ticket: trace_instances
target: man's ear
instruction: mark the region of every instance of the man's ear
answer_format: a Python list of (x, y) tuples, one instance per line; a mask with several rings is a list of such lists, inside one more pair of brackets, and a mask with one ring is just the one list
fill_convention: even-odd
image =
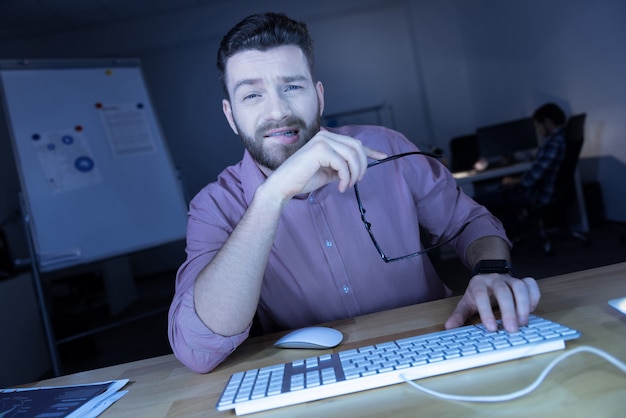
[(229, 101), (223, 98), (222, 102), (223, 112), (231, 128), (236, 135), (239, 135), (236, 125), (233, 118), (232, 109)]
[(324, 91), (323, 84), (319, 80), (316, 84), (316, 89), (318, 97), (319, 107), (319, 116), (321, 117), (323, 113), (324, 107)]

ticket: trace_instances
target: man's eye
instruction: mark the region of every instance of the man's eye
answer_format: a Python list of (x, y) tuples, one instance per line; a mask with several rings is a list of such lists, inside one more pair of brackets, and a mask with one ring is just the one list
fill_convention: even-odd
[(245, 95), (243, 98), (244, 102), (246, 100), (253, 99), (257, 97), (259, 97), (259, 95), (255, 93), (250, 93), (252, 94)]
[(301, 86), (295, 85), (290, 85), (285, 88), (285, 90), (286, 92), (291, 91), (298, 90), (302, 88)]

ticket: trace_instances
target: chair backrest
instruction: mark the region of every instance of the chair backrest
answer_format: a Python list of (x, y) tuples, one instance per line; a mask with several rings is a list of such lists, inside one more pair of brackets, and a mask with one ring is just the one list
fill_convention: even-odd
[(475, 163), (479, 158), (479, 150), (477, 137), (474, 133), (470, 135), (467, 135), (456, 137), (450, 140), (449, 146), (450, 150), (450, 168), (452, 172), (456, 172), (469, 170), (473, 168)]
[(556, 183), (554, 200), (563, 205), (571, 204), (575, 198), (575, 185), (574, 178), (584, 140), (584, 129), (586, 114), (580, 114), (571, 117), (567, 124), (565, 133), (566, 147), (566, 151), (565, 156), (558, 173)]

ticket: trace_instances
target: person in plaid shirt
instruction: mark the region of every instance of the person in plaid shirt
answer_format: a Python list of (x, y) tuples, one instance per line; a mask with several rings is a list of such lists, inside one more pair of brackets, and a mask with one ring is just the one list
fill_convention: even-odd
[(532, 117), (535, 123), (536, 129), (541, 142), (536, 153), (530, 169), (520, 175), (503, 177), (497, 188), (489, 191), (480, 193), (473, 198), (478, 202), (483, 205), (503, 223), (510, 239), (514, 241), (518, 239), (520, 226), (519, 221), (527, 216), (529, 211), (543, 208), (552, 202), (558, 173), (566, 153), (565, 127), (567, 119), (563, 110), (557, 105), (553, 103), (547, 103), (535, 110)]
[(520, 176), (512, 176), (504, 177), (502, 181), (505, 190), (510, 189), (508, 200), (514, 205), (518, 204), (531, 208), (540, 208), (550, 203), (553, 196), (558, 172), (565, 155), (566, 148), (565, 133), (566, 116), (562, 109), (554, 103), (549, 103), (540, 107), (534, 112), (533, 117), (538, 133), (542, 141), (531, 168)]

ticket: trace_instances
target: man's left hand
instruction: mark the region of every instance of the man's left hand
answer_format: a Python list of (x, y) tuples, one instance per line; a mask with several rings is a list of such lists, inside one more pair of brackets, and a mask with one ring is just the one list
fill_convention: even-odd
[(497, 329), (496, 319), (493, 308), (497, 305), (500, 311), (503, 325), (508, 332), (516, 332), (521, 325), (527, 324), (529, 315), (538, 305), (540, 298), (540, 291), (536, 281), (530, 277), (519, 279), (506, 274), (494, 273), (490, 274), (478, 274), (471, 279), (465, 292), (455, 309), (445, 324), (446, 330), (464, 325), (471, 316), (478, 313), (482, 322), (488, 330), (493, 331)]

